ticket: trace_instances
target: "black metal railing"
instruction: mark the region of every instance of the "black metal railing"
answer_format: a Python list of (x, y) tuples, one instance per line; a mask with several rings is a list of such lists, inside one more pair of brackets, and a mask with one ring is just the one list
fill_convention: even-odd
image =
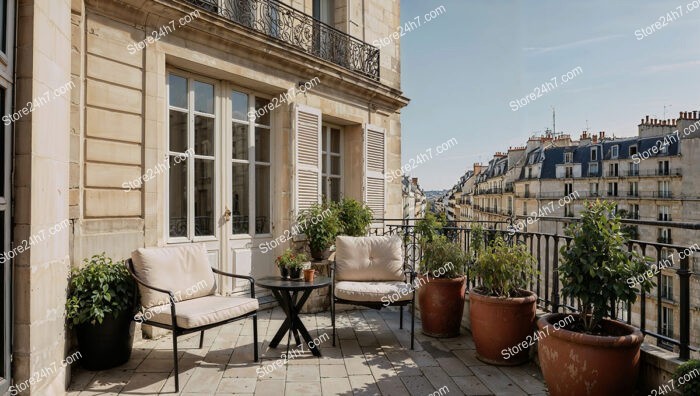
[[(634, 249), (649, 257), (648, 263), (650, 270), (655, 263), (663, 263), (667, 270), (674, 270), (678, 279), (679, 291), (676, 307), (679, 311), (679, 326), (675, 328), (677, 337), (670, 337), (663, 334), (661, 315), (663, 293), (661, 291), (661, 271), (653, 271), (656, 285), (649, 294), (641, 293), (634, 306), (634, 322), (632, 318), (633, 306), (618, 303), (614, 316), (619, 320), (638, 327), (644, 334), (656, 339), (658, 345), (666, 349), (674, 348), (681, 359), (688, 360), (691, 351), (700, 351), (699, 347), (690, 345), (691, 324), (690, 289), (690, 279), (691, 275), (689, 247), (674, 245), (669, 243), (628, 240), (627, 249)], [(571, 237), (561, 235), (536, 232), (521, 232), (512, 228), (512, 223), (505, 221), (470, 221), (453, 221), (438, 231), (460, 245), (465, 252), (470, 251), (472, 229), (475, 224), (480, 224), (484, 228), (487, 240), (493, 240), (498, 234), (511, 242), (525, 244), (535, 259), (535, 265), (539, 275), (531, 277), (529, 288), (538, 295), (538, 308), (548, 312), (579, 312), (578, 302), (563, 297), (560, 292), (562, 285), (557, 272), (561, 258), (560, 248), (571, 244)], [(370, 235), (397, 234), (403, 236), (406, 263), (418, 268), (421, 257), (420, 237), (414, 225), (418, 219), (377, 219), (373, 221), (382, 225), (371, 229)], [(647, 320), (647, 300), (655, 301), (656, 309), (655, 319)], [(470, 274), (468, 264), (465, 268), (468, 288), (477, 286), (480, 281)], [(666, 261), (670, 252), (677, 259), (670, 262)], [(694, 339), (700, 338), (698, 334), (694, 334)], [(685, 252), (681, 259), (680, 252)]]
[(303, 12), (276, 0), (196, 0), (184, 0), (187, 2), (206, 11), (217, 14), (235, 23), (264, 34), (274, 39), (279, 40), (304, 52), (333, 63), (377, 81), (380, 77), (380, 49), (324, 23)]

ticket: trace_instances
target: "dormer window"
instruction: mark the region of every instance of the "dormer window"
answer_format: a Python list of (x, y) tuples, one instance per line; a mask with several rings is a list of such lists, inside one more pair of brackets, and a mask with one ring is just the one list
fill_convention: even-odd
[(591, 153), (590, 158), (591, 161), (597, 161), (597, 148), (595, 147), (591, 149)]
[(637, 154), (637, 146), (635, 145), (629, 147), (629, 155), (632, 156), (636, 154)]
[(619, 145), (613, 145), (611, 149), (611, 158), (614, 159), (618, 158), (619, 154)]
[(567, 163), (571, 163), (573, 160), (573, 153), (571, 152), (568, 152), (564, 153), (564, 162)]

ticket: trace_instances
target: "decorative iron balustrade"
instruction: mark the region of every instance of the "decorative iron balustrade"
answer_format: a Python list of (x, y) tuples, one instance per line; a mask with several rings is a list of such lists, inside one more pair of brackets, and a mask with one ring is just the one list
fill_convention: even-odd
[[(619, 320), (638, 327), (644, 334), (656, 339), (657, 345), (666, 349), (673, 349), (683, 361), (689, 359), (691, 351), (700, 352), (698, 345), (691, 345), (691, 331), (699, 331), (691, 328), (690, 279), (692, 275), (689, 256), (667, 263), (669, 253), (679, 257), (679, 252), (688, 251), (688, 247), (673, 244), (670, 236), (664, 239), (660, 236), (656, 242), (628, 240), (626, 249), (636, 249), (648, 258), (647, 264), (652, 271), (654, 264), (666, 263), (668, 269), (675, 272), (674, 284), (679, 285), (677, 305), (674, 309), (679, 309), (679, 327), (674, 329), (674, 337), (665, 335), (661, 318), (662, 300), (661, 271), (654, 271), (653, 277), (656, 285), (649, 294), (641, 293), (636, 303), (634, 312), (631, 304), (616, 304), (615, 317)], [(470, 251), (472, 229), (478, 223), (485, 231), (485, 238), (490, 241), (498, 235), (509, 241), (525, 244), (530, 252), (535, 258), (535, 266), (540, 276), (530, 277), (529, 288), (538, 295), (538, 307), (547, 312), (579, 312), (578, 302), (562, 296), (558, 268), (560, 264), (560, 248), (571, 243), (572, 238), (566, 235), (518, 231), (507, 221), (466, 220), (466, 221), (449, 221), (447, 226), (437, 231), (459, 245), (466, 252)], [(406, 264), (418, 268), (422, 257), (420, 243), (421, 236), (414, 224), (419, 219), (373, 219), (370, 235), (401, 235), (403, 239)], [(469, 265), (465, 265), (468, 289), (476, 286), (481, 282), (471, 274)], [(652, 318), (648, 317), (648, 300), (654, 301), (656, 311)]]
[(199, 8), (219, 15), (237, 24), (261, 33), (299, 49), (304, 52), (338, 65), (376, 81), (380, 79), (380, 49), (353, 37), (318, 20), (309, 15), (276, 0), (184, 0)]

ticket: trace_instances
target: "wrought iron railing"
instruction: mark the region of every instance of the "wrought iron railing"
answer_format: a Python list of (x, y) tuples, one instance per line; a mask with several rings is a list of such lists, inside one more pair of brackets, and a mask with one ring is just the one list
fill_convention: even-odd
[[(690, 345), (691, 325), (690, 286), (691, 268), (688, 247), (666, 243), (628, 240), (627, 248), (639, 251), (645, 256), (651, 256), (650, 266), (656, 263), (668, 268), (664, 271), (674, 271), (678, 279), (679, 289), (677, 304), (679, 312), (679, 325), (677, 329), (677, 338), (664, 335), (661, 316), (663, 294), (660, 287), (661, 283), (662, 271), (653, 271), (656, 285), (648, 295), (642, 292), (634, 306), (634, 317), (632, 305), (617, 304), (617, 309), (614, 315), (617, 319), (638, 327), (644, 334), (656, 339), (658, 346), (668, 349), (675, 347), (680, 359), (688, 359), (691, 351), (699, 352), (699, 347)], [(536, 269), (540, 275), (531, 278), (529, 288), (538, 295), (538, 308), (548, 312), (578, 312), (577, 302), (563, 297), (560, 292), (562, 286), (558, 274), (560, 259), (560, 248), (571, 244), (571, 237), (562, 235), (533, 232), (519, 232), (508, 222), (476, 221), (460, 221), (451, 223), (439, 231), (453, 241), (459, 243), (463, 250), (469, 252), (473, 224), (480, 224), (486, 231), (486, 238), (490, 240), (499, 235), (513, 242), (525, 244), (535, 259)], [(384, 226), (373, 228), (370, 233), (375, 235), (396, 234), (403, 235), (406, 263), (417, 267), (421, 257), (420, 237), (415, 227), (400, 219), (375, 219), (376, 223)], [(647, 299), (655, 300), (656, 316), (647, 323)], [(468, 288), (477, 286), (480, 282), (470, 274), (469, 266), (465, 266)], [(674, 257), (681, 257), (680, 252), (684, 252), (685, 256), (679, 260), (668, 261), (668, 255), (672, 252)], [(698, 334), (694, 334), (694, 339), (700, 338)], [(648, 328), (647, 324), (652, 324), (652, 328)]]
[(307, 14), (276, 0), (183, 0), (199, 8), (219, 15), (235, 23), (264, 34), (271, 38), (281, 41), (314, 56), (333, 63), (377, 81), (380, 77), (380, 50), (373, 46), (350, 35), (321, 22)]

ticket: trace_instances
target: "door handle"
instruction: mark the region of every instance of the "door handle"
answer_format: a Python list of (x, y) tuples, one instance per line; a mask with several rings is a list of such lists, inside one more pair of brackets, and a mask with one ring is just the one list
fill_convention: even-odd
[(224, 213), (224, 218), (226, 222), (230, 221), (231, 217), (231, 212), (229, 208), (227, 206)]

